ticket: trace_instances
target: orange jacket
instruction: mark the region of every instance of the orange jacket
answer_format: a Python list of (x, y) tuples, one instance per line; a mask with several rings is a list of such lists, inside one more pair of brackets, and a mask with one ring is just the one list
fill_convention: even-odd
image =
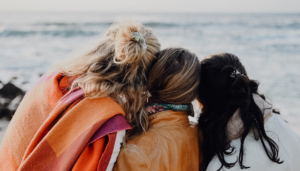
[(169, 111), (160, 112), (149, 117), (150, 123), (149, 121), (150, 126), (148, 131), (144, 133), (139, 137), (129, 141), (127, 143), (121, 150), (114, 168), (114, 171), (188, 171), (199, 171), (199, 166), (202, 162), (202, 153), (199, 154), (199, 145), (202, 141), (202, 133), (199, 137), (197, 126), (189, 123), (187, 112), (169, 110)]

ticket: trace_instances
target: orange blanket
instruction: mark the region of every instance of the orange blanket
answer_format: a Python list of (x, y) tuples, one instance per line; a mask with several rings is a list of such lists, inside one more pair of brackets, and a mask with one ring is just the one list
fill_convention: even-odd
[[(119, 104), (107, 97), (105, 98), (91, 99), (85, 98), (82, 90), (78, 89), (66, 96), (65, 95), (72, 80), (71, 78), (61, 76), (60, 73), (51, 73), (53, 74), (43, 76), (35, 86), (35, 87), (28, 92), (22, 101), (8, 127), (4, 136), (0, 149), (0, 171), (42, 171), (97, 170), (106, 170), (109, 161), (113, 150), (117, 131), (125, 130), (130, 128), (126, 121), (124, 124), (124, 112)], [(112, 121), (101, 130), (101, 128), (108, 120), (114, 118), (122, 123), (114, 127), (116, 121)]]

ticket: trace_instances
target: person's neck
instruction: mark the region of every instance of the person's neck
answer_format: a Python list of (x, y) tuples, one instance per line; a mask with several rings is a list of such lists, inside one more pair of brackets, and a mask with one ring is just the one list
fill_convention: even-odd
[(153, 103), (164, 103), (158, 99), (151, 97), (149, 97), (147, 101), (147, 103), (150, 103), (148, 104)]

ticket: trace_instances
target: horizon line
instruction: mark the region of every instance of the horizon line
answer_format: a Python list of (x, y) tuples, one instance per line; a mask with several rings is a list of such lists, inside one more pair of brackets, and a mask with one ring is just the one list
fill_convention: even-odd
[(298, 11), (238, 11), (234, 12), (230, 11), (184, 11), (146, 11), (148, 12), (142, 11), (131, 11), (123, 10), (125, 11), (107, 10), (20, 10), (8, 9), (10, 10), (4, 9), (0, 9), (0, 13), (5, 12), (9, 12), (16, 13), (20, 12), (21, 13), (36, 13), (34, 12), (43, 13), (58, 13), (56, 12), (63, 13), (111, 13), (120, 14), (124, 13), (141, 14), (156, 14), (154, 13), (161, 14), (172, 14), (176, 13), (181, 14), (299, 14), (300, 10)]

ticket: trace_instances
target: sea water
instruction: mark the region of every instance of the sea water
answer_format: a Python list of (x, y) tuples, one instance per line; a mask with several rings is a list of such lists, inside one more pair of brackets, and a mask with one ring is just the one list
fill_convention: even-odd
[[(276, 108), (280, 110), (282, 115), (300, 136), (300, 14), (202, 14), (183, 14), (145, 13), (141, 14), (133, 13), (120, 14), (116, 13), (75, 13), (53, 12), (49, 13), (43, 12), (0, 12), (0, 74), (1, 86), (10, 81), (27, 91), (41, 74), (45, 73), (54, 62), (63, 59), (72, 52), (88, 47), (101, 40), (110, 25), (116, 22), (132, 20), (138, 21), (151, 28), (162, 44), (162, 48), (178, 46), (186, 48), (197, 54), (200, 60), (210, 54), (218, 52), (229, 52), (238, 56), (246, 67), (249, 77), (260, 82), (259, 91), (267, 96)], [(0, 121), (0, 128), (4, 127), (3, 131), (7, 125)]]

